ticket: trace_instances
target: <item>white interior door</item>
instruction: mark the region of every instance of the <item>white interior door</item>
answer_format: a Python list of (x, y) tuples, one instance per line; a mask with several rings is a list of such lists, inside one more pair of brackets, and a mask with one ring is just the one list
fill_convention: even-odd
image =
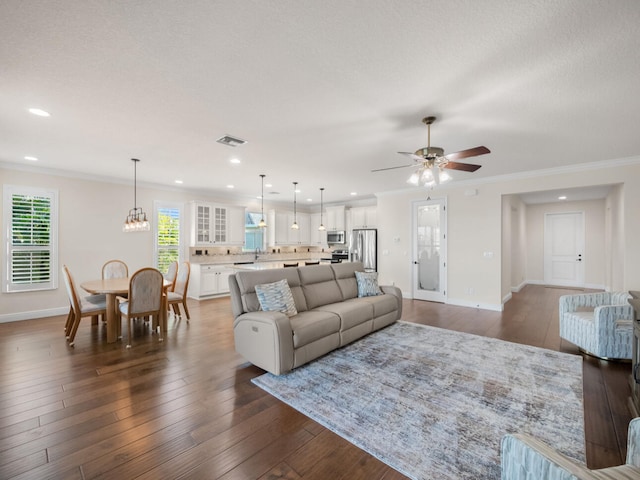
[(446, 298), (446, 199), (441, 199), (414, 202), (413, 206), (413, 299), (444, 302)]
[(584, 223), (584, 212), (571, 212), (567, 213), (545, 214), (544, 251), (544, 280), (547, 285), (551, 285), (575, 287), (584, 287), (584, 273), (585, 269), (584, 246), (585, 242)]

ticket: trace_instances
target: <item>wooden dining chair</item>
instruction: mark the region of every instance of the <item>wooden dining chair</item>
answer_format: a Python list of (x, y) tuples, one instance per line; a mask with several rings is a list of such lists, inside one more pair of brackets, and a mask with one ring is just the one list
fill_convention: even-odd
[(63, 264), (63, 275), (68, 296), (70, 303), (70, 310), (65, 327), (65, 331), (66, 337), (69, 342), (69, 346), (73, 347), (76, 333), (80, 324), (81, 318), (89, 316), (93, 317), (97, 320), (98, 315), (106, 316), (106, 300), (104, 295), (92, 295), (85, 297), (79, 297), (77, 293), (77, 289), (74, 281), (67, 266)]
[(128, 278), (128, 269), (127, 264), (120, 260), (110, 260), (105, 263), (102, 268), (102, 279), (119, 278)]
[(187, 318), (187, 323), (190, 319), (190, 316), (187, 305), (187, 296), (190, 273), (190, 262), (183, 262), (178, 269), (174, 290), (167, 293), (168, 305), (172, 307), (175, 315), (179, 317), (181, 316), (179, 305), (182, 304)]
[(174, 260), (168, 267), (167, 271), (164, 275), (164, 280), (172, 284), (165, 288), (167, 292), (174, 292), (177, 275), (178, 267), (178, 262)]
[(160, 327), (159, 341), (163, 341), (164, 331), (162, 316), (165, 308), (163, 300), (163, 276), (161, 272), (154, 268), (142, 268), (133, 274), (130, 280), (129, 285), (128, 298), (118, 297), (118, 322), (120, 322), (121, 316), (127, 317), (128, 325), (128, 335), (126, 348), (131, 348), (132, 340), (132, 320), (135, 318), (151, 316), (157, 316), (157, 323)]

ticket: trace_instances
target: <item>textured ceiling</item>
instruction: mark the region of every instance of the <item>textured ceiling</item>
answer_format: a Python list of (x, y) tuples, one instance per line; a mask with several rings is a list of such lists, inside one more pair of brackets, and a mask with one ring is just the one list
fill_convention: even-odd
[[(173, 186), (176, 179), (184, 180), (180, 188), (229, 193), (228, 183), (239, 197), (254, 198), (259, 191), (261, 172), (286, 201), (290, 200), (293, 181), (298, 181), (302, 197), (319, 201), (318, 187), (325, 187), (325, 201), (330, 202), (381, 192), (406, 188), (410, 168), (371, 174), (371, 170), (408, 163), (396, 151), (413, 151), (426, 145), (426, 130), (420, 119), (428, 114), (439, 117), (431, 132), (432, 143), (449, 153), (485, 144), (493, 153), (468, 160), (483, 165), (476, 173), (452, 172), (457, 181), (640, 155), (640, 2), (633, 0), (610, 2), (586, 0), (388, 1), (210, 1), (58, 1), (6, 0), (0, 3), (0, 163), (24, 163), (24, 155), (38, 156), (37, 166), (130, 181), (132, 174), (131, 157), (140, 158), (138, 181)], [(235, 149), (214, 142), (225, 133), (250, 141)], [(51, 112), (50, 119), (30, 115), (26, 109), (36, 106)], [(240, 165), (229, 164), (232, 156), (241, 159)]]

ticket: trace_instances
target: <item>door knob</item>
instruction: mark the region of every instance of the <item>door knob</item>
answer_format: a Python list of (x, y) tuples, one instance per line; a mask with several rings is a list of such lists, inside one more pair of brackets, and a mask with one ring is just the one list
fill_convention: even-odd
[(420, 263), (417, 261), (412, 262), (416, 265), (417, 265)]

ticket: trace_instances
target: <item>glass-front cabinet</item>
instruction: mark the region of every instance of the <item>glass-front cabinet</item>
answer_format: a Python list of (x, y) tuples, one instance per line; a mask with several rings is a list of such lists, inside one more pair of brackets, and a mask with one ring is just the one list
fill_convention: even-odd
[(245, 211), (244, 207), (226, 206), (211, 204), (200, 202), (192, 202), (192, 214), (190, 244), (192, 246), (225, 245), (242, 245), (244, 242), (244, 219)]

